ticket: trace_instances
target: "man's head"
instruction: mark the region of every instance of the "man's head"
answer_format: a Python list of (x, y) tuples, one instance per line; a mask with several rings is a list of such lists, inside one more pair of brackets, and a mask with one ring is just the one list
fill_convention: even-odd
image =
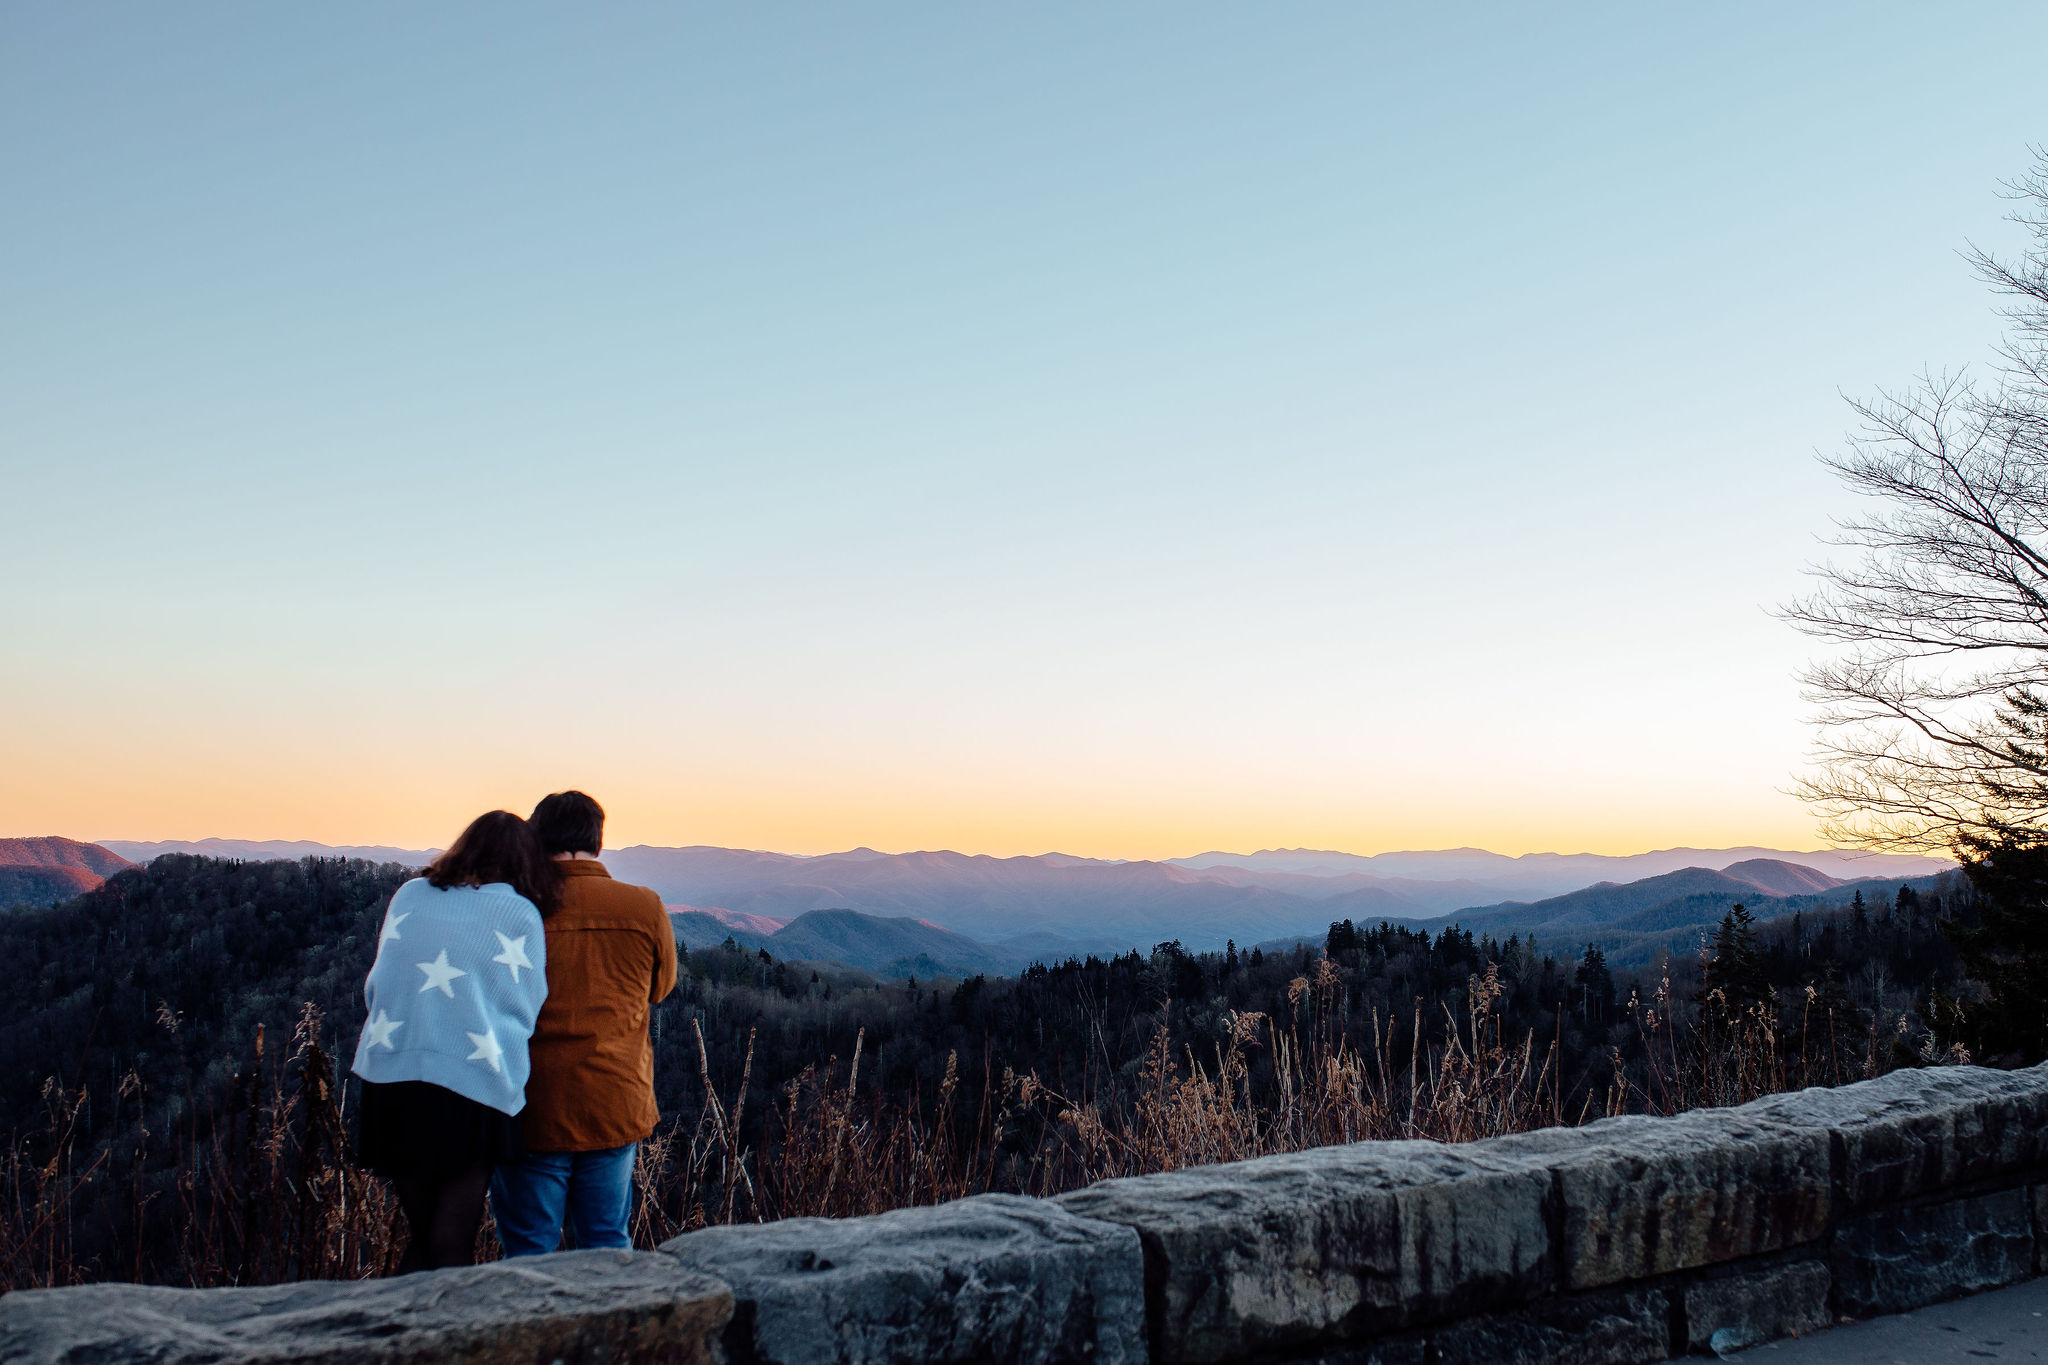
[(552, 856), (581, 853), (595, 856), (602, 848), (604, 813), (596, 801), (581, 792), (572, 790), (548, 795), (537, 804), (529, 819), (544, 851)]

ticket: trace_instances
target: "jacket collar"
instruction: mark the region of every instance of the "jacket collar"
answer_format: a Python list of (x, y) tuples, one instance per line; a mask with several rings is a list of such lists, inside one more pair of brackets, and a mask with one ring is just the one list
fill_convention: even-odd
[(558, 860), (554, 864), (559, 873), (565, 877), (593, 876), (609, 878), (609, 873), (600, 861), (585, 859)]

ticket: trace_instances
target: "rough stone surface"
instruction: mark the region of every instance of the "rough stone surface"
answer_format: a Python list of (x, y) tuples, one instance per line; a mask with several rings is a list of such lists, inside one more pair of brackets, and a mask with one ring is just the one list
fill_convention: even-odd
[(1668, 1358), (1671, 1341), (1671, 1300), (1663, 1288), (1647, 1287), (1568, 1295), (1542, 1300), (1516, 1311), (1471, 1319), (1431, 1333), (1432, 1365), (1496, 1365), (1500, 1362), (1542, 1362), (1546, 1365), (1629, 1365)]
[(1474, 1145), (1456, 1146), (1427, 1142), (1378, 1142), (1332, 1147), (1216, 1167), (1107, 1181), (1054, 1201), (1072, 1212), (1134, 1227), (1143, 1236), (1154, 1349), (1162, 1361), (1209, 1361), (1372, 1337), (1439, 1316), (1482, 1311), (1541, 1293), (1553, 1283), (1545, 1209), (1551, 1177), (1539, 1167), (1490, 1155)]
[(1408, 1333), (1396, 1337), (1377, 1340), (1367, 1343), (1283, 1357), (1288, 1365), (1433, 1365), (1430, 1343), (1425, 1333)]
[(652, 1253), (586, 1252), (390, 1280), (196, 1292), (113, 1284), (0, 1298), (0, 1361), (36, 1365), (132, 1360), (164, 1365), (405, 1365), (428, 1362), (606, 1365), (723, 1360), (739, 1365), (925, 1361), (1239, 1363), (1272, 1358), (1321, 1365), (1440, 1365), (1499, 1360), (1606, 1365), (1746, 1346), (1823, 1327), (1837, 1314), (1882, 1315), (2012, 1283), (2048, 1267), (2048, 1066), (2020, 1072), (1941, 1067), (1665, 1119), (1630, 1117), (1458, 1146), (1421, 1142), (1364, 1143), (1096, 1185), (1049, 1202), (997, 1195), (865, 1219), (812, 1220), (701, 1230)]
[(674, 1239), (661, 1248), (687, 1266), (716, 1274), (732, 1285), (737, 1309), (723, 1340), (731, 1360), (777, 1365), (908, 1361), (1094, 1361), (1109, 1365), (1136, 1365), (1146, 1359), (1143, 1262), (1137, 1237), (1129, 1228), (1079, 1217), (1042, 1200), (987, 1194), (958, 1202), (855, 1219), (792, 1219), (770, 1224), (708, 1228)]
[(1833, 1320), (1830, 1304), (1831, 1277), (1827, 1265), (1819, 1261), (1803, 1261), (1780, 1266), (1704, 1280), (1689, 1285), (1682, 1291), (1689, 1349), (1695, 1352), (1734, 1350), (1785, 1337), (1809, 1334), (1827, 1327)]
[(1556, 1177), (1561, 1221), (1562, 1283), (1570, 1289), (1589, 1289), (1761, 1254), (1815, 1241), (1827, 1230), (1830, 1206), (1829, 1133), (1768, 1123), (1734, 1110), (1703, 1110), (1671, 1118), (1627, 1117), (1605, 1120), (1577, 1129), (1550, 1129), (1475, 1144), (1500, 1157), (1546, 1166)]
[(11, 1365), (105, 1365), (111, 1361), (160, 1365), (415, 1365), (456, 1360), (472, 1365), (693, 1365), (710, 1360), (710, 1341), (732, 1313), (732, 1297), (724, 1284), (656, 1253), (592, 1250), (370, 1281), (308, 1282), (257, 1288), (198, 1290), (111, 1284), (12, 1293), (0, 1299), (0, 1359)]
[(2048, 1185), (2036, 1185), (2029, 1188), (2035, 1243), (2034, 1269), (2038, 1275), (2048, 1270)]
[(1907, 1310), (1944, 1299), (2013, 1283), (2034, 1273), (2033, 1213), (2026, 1191), (2015, 1189), (1928, 1206), (1882, 1210), (1837, 1228), (1831, 1258), (1837, 1309), (1850, 1316), (1861, 1317)]
[(2009, 1072), (1977, 1067), (1941, 1067), (1904, 1070), (1841, 1088), (1814, 1088), (1755, 1101), (1736, 1112), (1771, 1123), (1828, 1129), (1837, 1144), (1835, 1174), (1840, 1217), (1976, 1181), (2003, 1177), (2048, 1162), (2048, 1066)]

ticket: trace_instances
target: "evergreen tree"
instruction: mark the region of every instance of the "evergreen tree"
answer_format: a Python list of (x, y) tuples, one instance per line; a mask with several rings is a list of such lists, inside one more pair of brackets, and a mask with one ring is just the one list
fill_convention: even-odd
[(2048, 837), (2032, 829), (2000, 827), (1963, 837), (1963, 868), (1977, 894), (1977, 922), (1973, 927), (1948, 920), (1942, 926), (1956, 947), (1969, 976), (1986, 986), (1989, 997), (1972, 1002), (1950, 997), (1937, 1002), (1937, 1011), (1979, 1061), (2029, 1066), (2048, 1058), (2048, 926)]
[(1742, 1017), (1754, 1007), (1768, 1004), (1773, 997), (1754, 920), (1744, 905), (1736, 904), (1727, 912), (1717, 929), (1703, 975), (1702, 1004), (1730, 1019)]
[(1589, 943), (1575, 975), (1575, 981), (1579, 991), (1581, 1017), (1590, 1024), (1603, 1025), (1609, 1021), (1614, 1001), (1613, 979), (1602, 952), (1596, 945)]

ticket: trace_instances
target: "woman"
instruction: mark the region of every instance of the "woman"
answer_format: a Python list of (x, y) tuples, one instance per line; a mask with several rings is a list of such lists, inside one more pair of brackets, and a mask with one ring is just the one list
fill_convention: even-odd
[(384, 919), (378, 952), (365, 986), (368, 1015), (351, 1068), (363, 1081), (357, 1158), (364, 1166), (393, 1180), (411, 1231), (399, 1272), (471, 1263), (493, 1166), (523, 1156), (519, 1121), (529, 1069), (527, 1044), (546, 993), (543, 917), (555, 904), (559, 876), (524, 820), (502, 809), (477, 818), (425, 872), (395, 892)]

